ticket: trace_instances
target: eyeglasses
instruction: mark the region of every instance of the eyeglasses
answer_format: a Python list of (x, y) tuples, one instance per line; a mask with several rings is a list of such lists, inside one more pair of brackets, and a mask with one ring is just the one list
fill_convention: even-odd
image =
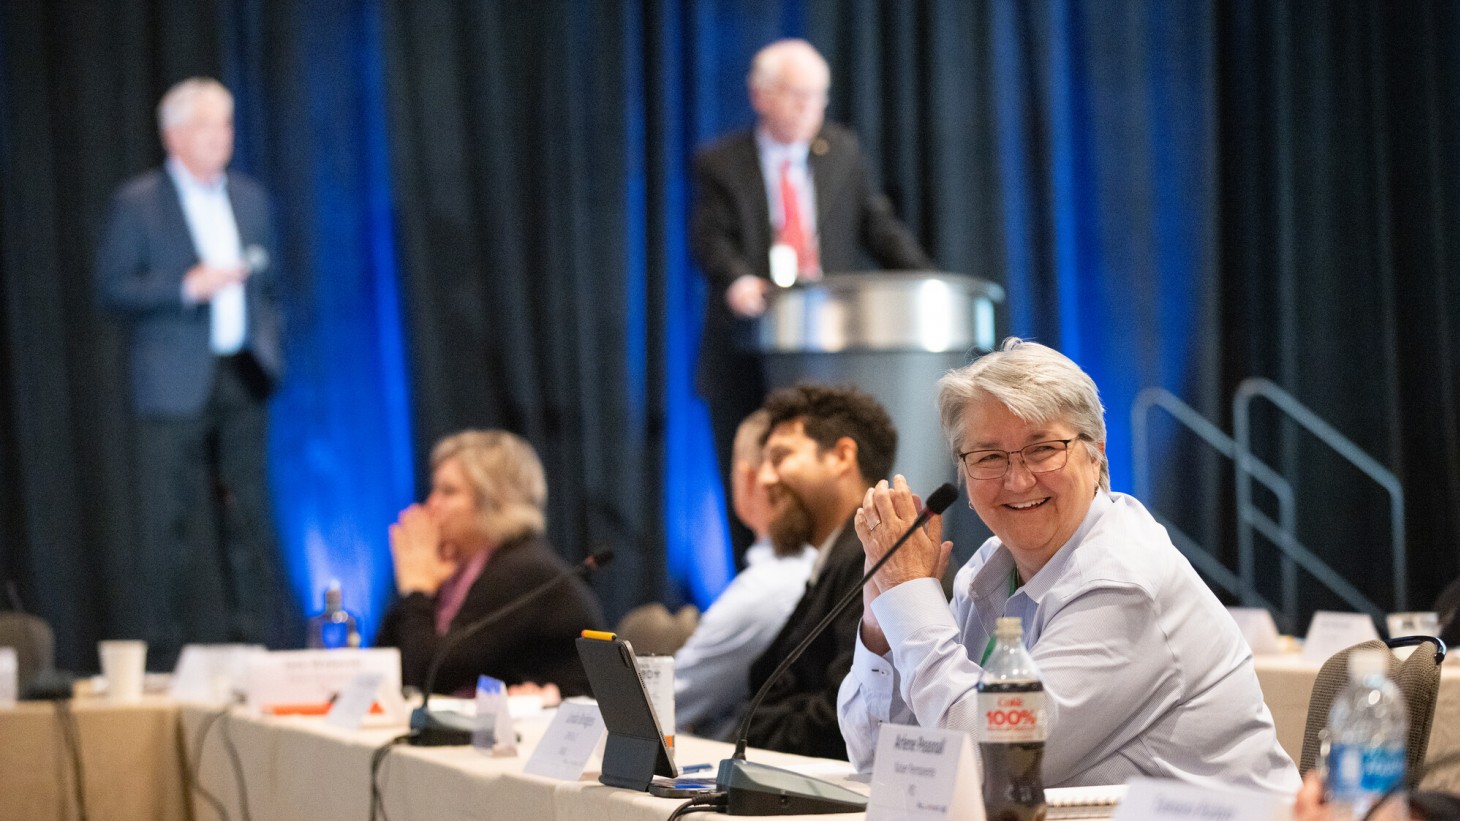
[(957, 454), (968, 476), (973, 479), (999, 479), (1005, 476), (1009, 469), (1013, 455), (1018, 454), (1025, 468), (1031, 473), (1045, 473), (1059, 470), (1067, 464), (1069, 443), (1083, 437), (1078, 436), (1065, 439), (1036, 442), (1014, 451), (994, 449), (968, 451)]

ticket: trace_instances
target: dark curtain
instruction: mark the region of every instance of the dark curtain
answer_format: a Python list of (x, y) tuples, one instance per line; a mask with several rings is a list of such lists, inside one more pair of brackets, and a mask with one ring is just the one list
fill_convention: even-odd
[[(1223, 394), (1247, 376), (1264, 376), (1281, 385), (1398, 476), (1405, 492), (1409, 609), (1427, 609), (1446, 582), (1460, 574), (1460, 286), (1453, 240), (1460, 235), (1460, 166), (1455, 160), (1460, 132), (1460, 9), (1450, 3), (1244, 3), (1226, 4), (1220, 20), (1221, 190), (1220, 274), (1222, 281), (1220, 354)], [(1383, 608), (1394, 609), (1387, 497), (1376, 484), (1258, 402), (1253, 422), (1259, 457), (1292, 476), (1299, 499), (1299, 538)], [(1303, 583), (1300, 607), (1347, 609), (1325, 592)]]
[[(509, 3), (101, 3), (76, 1), (0, 7), (0, 279), (0, 568), (63, 635), (63, 664), (92, 667), (92, 640), (124, 630), (138, 588), (129, 579), (128, 427), (115, 328), (91, 309), (90, 257), (106, 197), (118, 182), (160, 159), (151, 109), (169, 83), (193, 73), (217, 74), (239, 97), (238, 165), (275, 191), (286, 252), (290, 376), (276, 404), (273, 460), (280, 524), (301, 599), (338, 574), (375, 609), (390, 589), (383, 525), (424, 487), (424, 454), (438, 436), (467, 426), (501, 426), (524, 434), (542, 453), (550, 478), (549, 534), (566, 556), (612, 547), (621, 557), (598, 585), (611, 616), (644, 599), (711, 596), (726, 575), (723, 514), (703, 410), (689, 390), (703, 291), (684, 248), (690, 154), (709, 137), (751, 123), (743, 82), (751, 53), (775, 36), (806, 35), (833, 64), (831, 115), (859, 131), (884, 188), (943, 268), (990, 278), (1009, 290), (1001, 330), (1056, 344), (1093, 373), (1107, 403), (1114, 485), (1131, 487), (1130, 402), (1143, 386), (1165, 386), (1228, 432), (1235, 385), (1252, 374), (1272, 378), (1400, 476), (1407, 494), (1410, 606), (1424, 606), (1460, 568), (1460, 383), (1456, 331), (1460, 303), (1448, 237), (1456, 236), (1457, 10), (1444, 2), (1284, 2), (732, 0)], [(1263, 407), (1254, 419), (1259, 456), (1290, 474), (1300, 493), (1300, 539), (1390, 608), (1384, 497)], [(1168, 426), (1157, 430), (1151, 506), (1234, 565), (1231, 466)], [(1305, 580), (1304, 610), (1333, 603)], [(1270, 588), (1273, 548), (1264, 542), (1264, 586)]]
[(611, 548), (618, 557), (596, 583), (611, 617), (660, 591), (664, 579), (659, 505), (662, 356), (647, 347), (662, 314), (642, 263), (630, 267), (630, 210), (628, 178), (643, 159), (643, 124), (625, 104), (628, 62), (642, 60), (632, 33), (638, 23), (629, 3), (539, 3), (388, 3), (384, 42), (390, 79), (392, 152), (417, 423), (416, 450), (426, 454), (436, 439), (465, 427), (501, 427), (523, 435), (539, 452), (549, 478), (549, 536), (569, 558)]
[(233, 166), (261, 180), (272, 191), (281, 243), (288, 375), (272, 405), (271, 464), (288, 581), (293, 590), (274, 615), (275, 644), (288, 646), (302, 640), (301, 608), (320, 609), (316, 596), (330, 577), (343, 580), (349, 605), (370, 623), (377, 617), (373, 604), (391, 586), (384, 527), (414, 495), (393, 268), (378, 50), (363, 47), (379, 38), (370, 7), (335, 3), (169, 2), (6, 3), (0, 10), (0, 277), (5, 297), (0, 344), (0, 581), (13, 582), (25, 606), (50, 620), (58, 636), (58, 664), (66, 669), (96, 670), (95, 640), (138, 633), (142, 598), (154, 593), (131, 563), (138, 527), (133, 514), (130, 415), (119, 328), (94, 306), (92, 258), (109, 197), (121, 181), (161, 162), (154, 107), (168, 86), (190, 75), (216, 76), (235, 93), (237, 143)]
[(117, 332), (95, 309), (90, 277), (95, 240), (110, 190), (125, 177), (156, 163), (160, 157), (153, 109), (165, 83), (196, 73), (218, 74), (220, 60), (215, 7), (189, 2), (149, 4), (6, 4), (0, 34), (0, 159), (5, 165), (0, 192), (0, 268), (4, 290), (3, 381), (0, 386), (5, 421), (0, 449), (4, 520), (0, 524), (0, 569), (28, 608), (49, 618), (57, 634), (60, 665), (95, 669), (94, 641), (107, 635), (130, 635), (140, 628), (142, 586), (134, 582), (129, 550), (136, 528), (129, 495), (130, 426)]

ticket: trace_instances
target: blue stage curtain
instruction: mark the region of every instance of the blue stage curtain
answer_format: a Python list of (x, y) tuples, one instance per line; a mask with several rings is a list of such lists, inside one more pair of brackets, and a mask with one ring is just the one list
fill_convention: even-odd
[(381, 14), (377, 4), (308, 0), (276, 4), (244, 3), (226, 9), (223, 79), (237, 94), (238, 164), (266, 180), (278, 205), (277, 218), (286, 241), (286, 358), (289, 374), (271, 405), (271, 472), (278, 525), (291, 586), (305, 614), (322, 610), (322, 590), (332, 579), (341, 582), (346, 607), (356, 614), (368, 643), (395, 588), (386, 528), (415, 495), (408, 386), (386, 130), (386, 82), (381, 48)]

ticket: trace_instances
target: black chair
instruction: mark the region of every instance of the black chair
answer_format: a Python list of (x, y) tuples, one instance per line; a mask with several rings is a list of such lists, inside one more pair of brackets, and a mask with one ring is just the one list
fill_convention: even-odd
[(616, 625), (615, 632), (630, 642), (636, 653), (651, 655), (672, 655), (685, 643), (698, 624), (699, 610), (692, 605), (686, 604), (672, 615), (662, 603), (654, 602), (630, 609)]
[(1348, 683), (1348, 656), (1356, 650), (1414, 646), (1415, 650), (1404, 660), (1395, 659), (1390, 653), (1388, 676), (1395, 683), (1407, 702), (1409, 717), (1406, 782), (1413, 789), (1422, 773), (1439, 692), (1440, 668), (1446, 653), (1446, 644), (1434, 636), (1406, 636), (1383, 641), (1375, 639), (1357, 644), (1336, 653), (1323, 663), (1315, 680), (1309, 705), (1299, 769), (1303, 775), (1314, 768), (1326, 733), (1330, 708), (1338, 695)]
[(18, 681), (21, 693), (25, 693), (39, 675), (50, 673), (54, 670), (54, 658), (55, 648), (53, 631), (45, 620), (36, 615), (20, 612), (0, 612), (0, 647), (13, 647), (17, 657)]

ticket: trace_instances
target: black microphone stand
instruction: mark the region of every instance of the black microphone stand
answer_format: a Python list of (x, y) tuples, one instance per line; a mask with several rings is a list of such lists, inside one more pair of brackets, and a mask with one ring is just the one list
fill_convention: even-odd
[(859, 812), (865, 810), (866, 800), (861, 795), (829, 783), (779, 768), (753, 764), (746, 759), (749, 729), (755, 712), (768, 694), (771, 686), (846, 609), (862, 595), (863, 588), (912, 535), (935, 515), (939, 515), (957, 498), (957, 492), (951, 483), (945, 483), (932, 493), (923, 510), (908, 529), (802, 640), (778, 665), (756, 693), (737, 730), (736, 748), (732, 757), (721, 762), (717, 775), (716, 788), (727, 793), (726, 813), (733, 815), (775, 815)]
[(461, 642), (525, 606), (550, 589), (575, 575), (583, 577), (607, 564), (613, 557), (613, 551), (601, 551), (587, 557), (578, 565), (553, 577), (502, 608), (486, 615), (447, 638), (438, 649), (427, 672), (422, 705), (412, 711), (407, 742), (415, 746), (458, 746), (470, 744), (475, 724), (473, 719), (457, 713), (431, 714), (429, 704), (437, 675), (444, 661)]

